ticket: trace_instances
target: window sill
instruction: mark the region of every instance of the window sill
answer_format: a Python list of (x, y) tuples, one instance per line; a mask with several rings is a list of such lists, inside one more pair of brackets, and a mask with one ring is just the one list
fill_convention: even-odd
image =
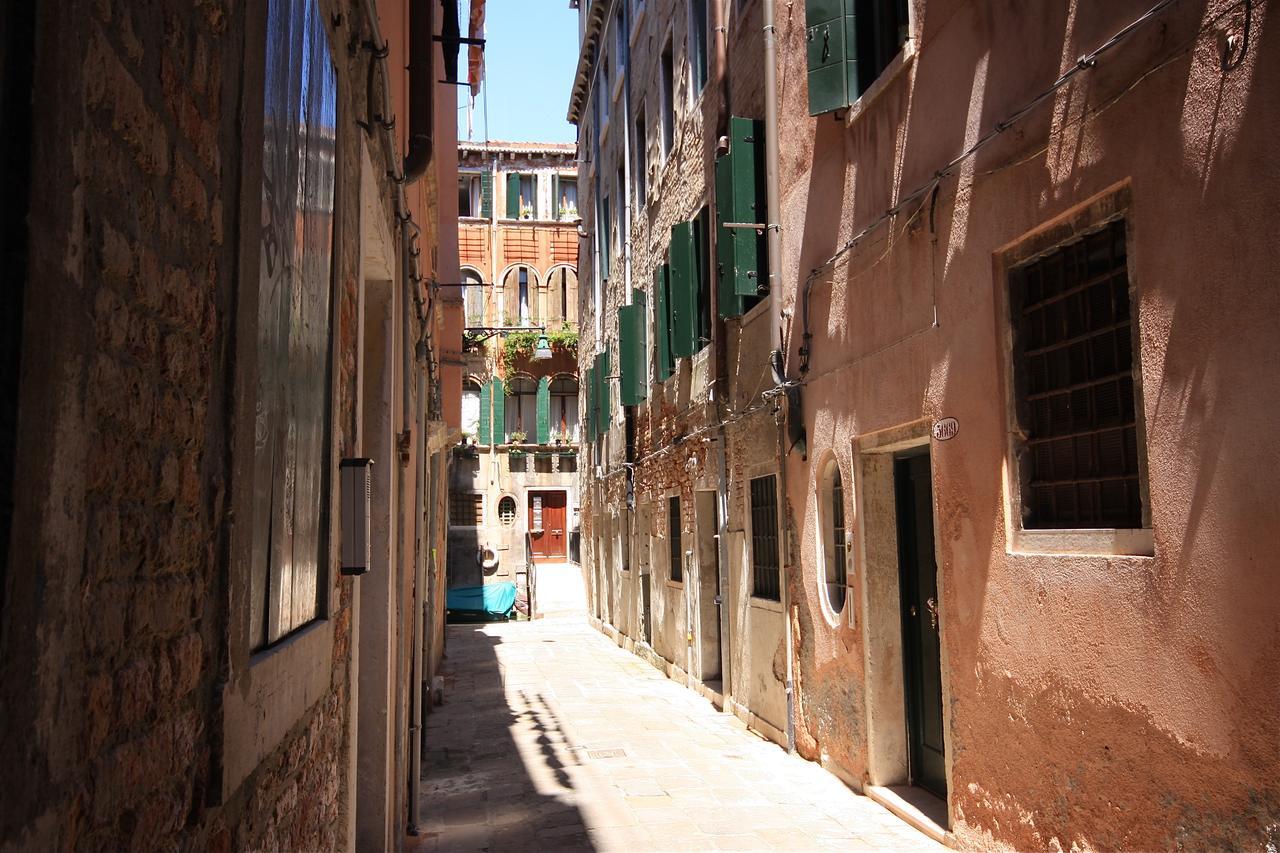
[(675, 581), (668, 578), (664, 580), (664, 586), (671, 589), (683, 590), (685, 585), (683, 580), (681, 581)]
[(917, 54), (916, 39), (913, 37), (908, 39), (895, 57), (890, 62), (867, 90), (849, 107), (843, 121), (844, 127), (849, 128), (879, 97), (888, 87), (912, 65)]
[(628, 69), (624, 68), (619, 69), (615, 69), (616, 78), (613, 84), (610, 96), (612, 102), (616, 104), (620, 99), (625, 75)]
[(749, 607), (776, 613), (781, 614), (782, 610), (781, 602), (771, 599), (763, 598), (753, 595), (749, 596)]
[(1009, 553), (1019, 555), (1079, 555), (1144, 557), (1149, 558), (1154, 556), (1154, 536), (1151, 528), (1136, 529), (1016, 530), (1012, 533)]
[(646, 15), (646, 4), (641, 4), (635, 14), (631, 21), (631, 26), (628, 41), (629, 46), (633, 46), (642, 28)]

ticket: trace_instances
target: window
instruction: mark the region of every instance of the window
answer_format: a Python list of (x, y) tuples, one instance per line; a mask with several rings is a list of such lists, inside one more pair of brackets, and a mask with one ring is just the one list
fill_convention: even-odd
[(661, 153), (664, 160), (669, 153), (673, 145), (674, 121), (674, 70), (672, 44), (670, 38), (663, 50), (661, 61), (661, 85), (660, 89), (661, 105)]
[(578, 204), (577, 181), (576, 176), (562, 176), (557, 177), (557, 196), (555, 200), (556, 212), (556, 218), (563, 220), (572, 220), (578, 218)]
[(509, 172), (506, 175), (506, 218), (527, 220), (537, 218), (537, 174)]
[(482, 182), (480, 174), (464, 172), (459, 174), (459, 217), (477, 217), (482, 215)]
[(465, 313), (465, 326), (480, 326), (484, 325), (485, 290), (483, 280), (478, 272), (465, 268), (462, 272), (464, 309)]
[(517, 265), (507, 270), (503, 277), (503, 314), (501, 324), (505, 326), (526, 325), (536, 323), (540, 314), (536, 300), (538, 279), (536, 271), (526, 265)]
[(1014, 326), (1013, 359), (1017, 425), (1023, 437), (1018, 453), (1023, 529), (1142, 529), (1145, 499), (1141, 474), (1145, 450), (1138, 432), (1131, 300), (1126, 267), (1125, 222), (1118, 220), (1010, 273), (1010, 317)]
[(750, 508), (753, 582), (752, 596), (775, 601), (780, 601), (780, 566), (776, 480), (776, 475), (768, 475), (750, 480)]
[(551, 412), (551, 426), (553, 442), (558, 437), (562, 442), (575, 443), (579, 442), (579, 382), (571, 377), (559, 377), (552, 380), (549, 387)]
[(530, 299), (528, 273), (528, 269), (522, 266), (518, 271), (518, 280), (519, 318), (521, 325), (527, 325), (530, 321)]
[[(611, 219), (609, 199), (605, 196), (599, 196), (599, 203), (596, 232), (599, 269), (597, 284), (602, 280), (609, 278), (610, 272), (610, 251), (609, 232)], [(597, 294), (596, 312), (599, 317), (599, 303)]]
[(712, 312), (711, 291), (716, 272), (710, 253), (710, 214), (707, 207), (703, 207), (696, 216), (694, 222), (695, 260), (697, 267), (697, 298), (698, 324), (696, 332), (698, 336), (697, 349), (701, 349), (710, 343)]
[(833, 459), (826, 464), (823, 474), (819, 498), (822, 527), (822, 551), (824, 567), (826, 601), (834, 613), (839, 614), (843, 609), (846, 597), (847, 579), (847, 559), (844, 514), (844, 499), (842, 481), (838, 463)]
[(476, 437), (479, 429), (481, 388), (479, 384), (471, 380), (463, 382), (461, 406), (461, 429), (463, 433), (471, 437)]
[(542, 320), (547, 326), (549, 330), (558, 328), (562, 325), (573, 325), (576, 321), (577, 278), (576, 271), (570, 266), (562, 265), (553, 268), (547, 275), (548, 281)]
[(623, 219), (625, 215), (625, 201), (627, 197), (624, 167), (620, 165), (617, 170), (616, 179), (616, 189), (614, 197), (617, 201), (615, 215), (617, 220), (614, 224), (614, 242), (621, 254), (622, 247), (621, 242), (625, 233)]
[(609, 103), (611, 96), (609, 69), (609, 62), (607, 58), (602, 57), (598, 66), (599, 72), (599, 86), (595, 94), (597, 109), (597, 125), (601, 130), (602, 137), (605, 126), (609, 120)]
[(845, 107), (853, 103), (866, 92), (899, 52), (908, 37), (909, 23), (907, 0), (839, 0), (839, 2), (806, 4), (807, 42), (823, 47), (808, 52), (808, 82), (810, 115), (816, 115)]
[(506, 527), (510, 527), (514, 525), (517, 513), (517, 505), (515, 499), (510, 496), (503, 496), (498, 503), (498, 514), (500, 523)]
[(622, 4), (617, 7), (614, 22), (614, 32), (615, 50), (614, 59), (617, 72), (617, 78), (621, 79), (625, 72), (623, 67), (627, 49), (627, 34), (624, 24)]
[(646, 126), (643, 105), (638, 109), (635, 124), (635, 134), (633, 144), (634, 165), (633, 170), (633, 182), (635, 186), (636, 207), (643, 207), (646, 202), (647, 178), (647, 145)]
[(689, 0), (689, 22), (688, 55), (690, 74), (690, 99), (696, 99), (701, 93), (706, 83), (708, 75), (708, 53), (707, 46), (708, 20), (707, 0)]
[[(609, 277), (611, 254), (616, 241), (616, 225), (611, 210), (610, 198), (606, 196), (602, 199), (603, 216), (601, 244), (601, 253), (603, 272), (605, 278)], [(596, 306), (598, 311), (600, 306)]]
[(479, 493), (459, 492), (451, 491), (449, 495), (449, 522), (452, 527), (476, 527), (482, 524), (483, 495)]
[[(522, 443), (533, 440), (536, 429), (536, 414), (537, 382), (530, 377), (514, 377), (506, 383), (507, 398), (505, 402), (505, 422), (507, 435), (512, 443)], [(524, 441), (516, 441), (515, 433), (523, 433), (525, 437)]]
[(671, 496), (668, 500), (668, 532), (670, 580), (677, 583), (683, 582), (683, 557), (681, 513), (679, 496)]
[(274, 33), (297, 26), (296, 39), (267, 41), (261, 209), (260, 264), (256, 344), (260, 373), (249, 411), (256, 411), (252, 519), (250, 647), (256, 649), (275, 642), (322, 615), (323, 590), (327, 585), (321, 568), (328, 554), (329, 471), (337, 464), (331, 457), (330, 345), (335, 167), (336, 79), (324, 23), (303, 4), (270, 3), (268, 29)]

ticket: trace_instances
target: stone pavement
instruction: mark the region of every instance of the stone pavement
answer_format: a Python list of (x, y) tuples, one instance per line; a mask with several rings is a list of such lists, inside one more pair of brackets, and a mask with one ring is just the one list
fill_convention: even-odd
[(737, 720), (596, 633), (580, 615), (529, 622), (449, 626), (445, 703), (429, 717), (422, 810), (426, 830), (408, 850), (568, 850), (665, 851), (728, 850), (942, 850), (940, 846), (821, 769), (752, 734)]

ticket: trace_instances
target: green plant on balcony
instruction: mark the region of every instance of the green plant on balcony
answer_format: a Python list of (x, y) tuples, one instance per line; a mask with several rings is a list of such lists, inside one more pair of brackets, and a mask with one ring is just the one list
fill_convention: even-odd
[[(509, 375), (515, 372), (515, 364), (519, 359), (531, 359), (540, 334), (536, 331), (514, 331), (505, 334), (501, 358), (505, 373)], [(565, 354), (576, 360), (579, 336), (577, 331), (564, 324), (560, 329), (546, 331), (548, 342), (553, 351)]]
[(523, 431), (516, 430), (508, 434), (508, 444), (522, 444), (526, 442), (527, 438), (527, 434)]

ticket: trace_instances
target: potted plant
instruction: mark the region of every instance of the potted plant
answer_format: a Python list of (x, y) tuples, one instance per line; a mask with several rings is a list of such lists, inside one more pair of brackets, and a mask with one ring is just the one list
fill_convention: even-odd
[(508, 435), (508, 444), (524, 444), (527, 439), (527, 435), (525, 432), (517, 430), (512, 432)]

